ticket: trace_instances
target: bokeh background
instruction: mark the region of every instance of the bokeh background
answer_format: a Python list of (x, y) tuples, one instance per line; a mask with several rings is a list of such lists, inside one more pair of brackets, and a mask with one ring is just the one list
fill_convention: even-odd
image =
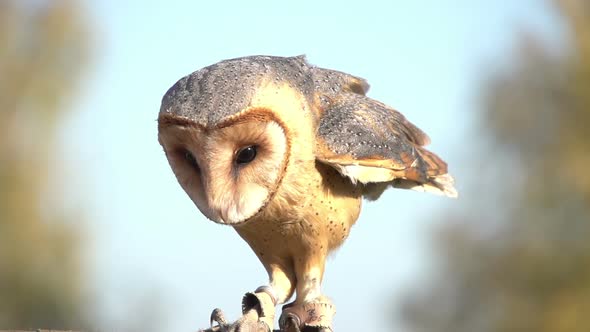
[(239, 315), (241, 295), (266, 282), (266, 273), (251, 251), (230, 228), (213, 224), (202, 217), (177, 183), (157, 142), (156, 120), (162, 94), (181, 76), (223, 59), (255, 54), (290, 55), (306, 54), (311, 63), (365, 77), (373, 86), (368, 95), (395, 107), (432, 137), (432, 149), (448, 161), (461, 195), (457, 200), (392, 189), (378, 201), (367, 204), (347, 243), (329, 260), (323, 290), (337, 302), (336, 331), (509, 331), (590, 331), (590, 74), (590, 2), (583, 0), (449, 1), (291, 1), (146, 1), (0, 0), (0, 296), (0, 328), (50, 328), (98, 331), (194, 331), (207, 325), (211, 308), (222, 307), (232, 319)]

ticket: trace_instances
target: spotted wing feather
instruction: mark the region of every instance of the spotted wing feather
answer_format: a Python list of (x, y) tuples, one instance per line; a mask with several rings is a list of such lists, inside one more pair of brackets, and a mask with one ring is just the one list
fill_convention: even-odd
[(457, 196), (452, 177), (447, 172), (447, 164), (435, 154), (422, 147), (430, 142), (427, 135), (411, 123), (400, 113), (380, 102), (367, 97), (363, 94), (342, 91), (341, 93), (331, 95), (328, 102), (322, 104), (321, 117), (318, 128), (318, 142), (316, 156), (319, 161), (332, 166), (355, 183), (359, 182), (365, 185), (367, 198), (376, 198), (390, 185), (394, 187), (426, 191), (453, 197)]

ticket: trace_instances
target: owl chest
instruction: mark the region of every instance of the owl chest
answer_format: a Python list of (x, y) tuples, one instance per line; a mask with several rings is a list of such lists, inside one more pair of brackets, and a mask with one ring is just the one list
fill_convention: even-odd
[(358, 218), (360, 212), (362, 199), (362, 190), (357, 186), (352, 184), (349, 179), (341, 176), (337, 171), (330, 167), (318, 163), (316, 167), (320, 176), (319, 187), (314, 190), (307, 208), (307, 216), (305, 220), (309, 221), (311, 233), (316, 234), (314, 238), (318, 238), (331, 250), (340, 246), (348, 236), (352, 227)]
[(358, 218), (361, 202), (361, 191), (347, 179), (342, 177), (338, 172), (322, 164), (314, 164), (312, 169), (296, 184), (299, 188), (290, 190), (298, 195), (277, 197), (271, 204), (267, 212), (262, 214), (260, 218), (249, 223), (237, 231), (250, 245), (254, 250), (260, 253), (269, 252), (276, 254), (282, 252), (288, 253), (321, 249), (328, 251), (336, 248), (341, 245), (348, 235), (352, 226)]

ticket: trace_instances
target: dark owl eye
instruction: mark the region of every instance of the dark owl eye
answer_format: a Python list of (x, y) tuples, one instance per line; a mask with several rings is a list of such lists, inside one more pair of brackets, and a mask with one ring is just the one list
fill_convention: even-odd
[(199, 171), (199, 167), (195, 157), (194, 156), (191, 152), (187, 151), (184, 152), (184, 157), (187, 162), (194, 168)]
[(254, 146), (248, 146), (241, 149), (237, 152), (236, 157), (236, 163), (240, 165), (241, 164), (246, 164), (250, 162), (255, 159), (257, 152), (257, 146), (252, 145)]

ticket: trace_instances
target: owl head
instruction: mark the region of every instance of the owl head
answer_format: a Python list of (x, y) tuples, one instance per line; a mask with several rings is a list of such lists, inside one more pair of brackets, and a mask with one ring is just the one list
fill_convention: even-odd
[(171, 167), (179, 183), (202, 213), (208, 218), (216, 222), (231, 225), (238, 225), (251, 219), (265, 209), (276, 193), (287, 167), (293, 159), (292, 147), (301, 131), (288, 125), (295, 120), (300, 122), (310, 118), (307, 109), (308, 102), (300, 91), (311, 88), (304, 75), (308, 69), (303, 59), (260, 56), (228, 60), (202, 69), (181, 79), (168, 90), (163, 99), (158, 121), (159, 139)]

